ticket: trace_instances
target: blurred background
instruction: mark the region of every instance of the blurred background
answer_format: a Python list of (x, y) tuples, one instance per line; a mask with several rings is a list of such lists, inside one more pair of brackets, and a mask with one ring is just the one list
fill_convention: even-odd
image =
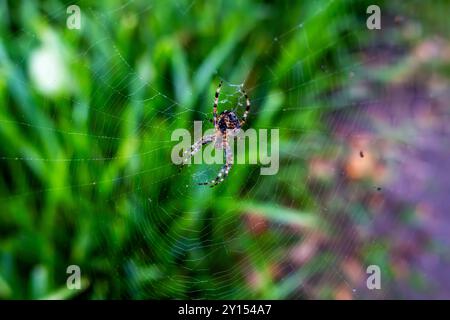
[[(368, 1), (200, 1), (196, 0), (150, 1), (0, 1), (0, 299), (105, 299), (109, 298), (262, 299), (383, 299), (450, 298), (450, 201), (448, 197), (450, 164), (449, 97), (450, 66), (449, 1), (376, 1), (381, 10), (381, 30), (369, 30), (366, 25)], [(235, 108), (242, 114), (237, 87), (244, 85), (252, 102), (248, 128), (280, 129), (280, 170), (275, 176), (260, 176), (260, 165), (236, 165), (222, 184), (212, 189), (195, 183), (215, 177), (220, 165), (193, 165), (181, 172), (171, 163), (172, 133), (177, 127), (193, 131), (193, 120), (202, 121), (204, 130), (211, 127), (214, 92), (221, 78), (225, 83), (219, 110)], [(72, 290), (66, 286), (68, 265), (80, 266), (82, 289)], [(80, 29), (67, 28), (67, 8), (74, 3), (80, 8)], [(380, 267), (381, 288), (370, 290), (366, 284), (370, 264)]]

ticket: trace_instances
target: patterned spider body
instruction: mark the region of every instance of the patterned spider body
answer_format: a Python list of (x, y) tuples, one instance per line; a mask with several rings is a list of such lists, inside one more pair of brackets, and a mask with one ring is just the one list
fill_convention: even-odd
[(225, 163), (215, 178), (209, 182), (199, 183), (201, 185), (209, 185), (213, 187), (224, 181), (232, 167), (233, 163), (233, 152), (228, 142), (227, 136), (235, 136), (246, 122), (250, 107), (250, 101), (245, 91), (241, 90), (246, 100), (246, 108), (241, 121), (235, 112), (226, 110), (217, 115), (217, 110), (222, 81), (221, 81), (216, 91), (213, 109), (213, 117), (215, 130), (215, 134), (203, 136), (200, 140), (196, 141), (191, 147), (189, 152), (187, 149), (184, 153), (186, 156), (182, 163), (183, 167), (193, 155), (200, 150), (202, 146), (210, 143), (214, 143), (216, 149), (224, 149)]
[(228, 130), (238, 131), (241, 127), (240, 121), (236, 114), (232, 111), (230, 111), (224, 110), (218, 117), (217, 124), (218, 128), (222, 134), (225, 134)]

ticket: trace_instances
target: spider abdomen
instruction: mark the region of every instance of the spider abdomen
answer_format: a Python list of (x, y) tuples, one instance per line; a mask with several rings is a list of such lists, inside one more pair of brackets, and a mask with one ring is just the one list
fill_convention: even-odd
[(239, 119), (233, 111), (224, 111), (219, 115), (218, 119), (218, 123), (217, 123), (219, 130), (224, 134), (227, 130), (231, 130), (240, 129), (240, 123)]

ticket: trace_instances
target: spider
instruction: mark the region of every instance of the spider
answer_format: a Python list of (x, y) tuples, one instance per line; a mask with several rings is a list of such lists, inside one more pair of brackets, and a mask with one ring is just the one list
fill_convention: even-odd
[(241, 121), (235, 112), (226, 110), (217, 115), (217, 110), (220, 91), (223, 83), (221, 80), (216, 90), (213, 108), (213, 121), (215, 130), (214, 134), (204, 136), (193, 144), (190, 148), (190, 151), (185, 150), (184, 154), (186, 155), (181, 165), (181, 169), (186, 164), (189, 159), (201, 149), (201, 147), (212, 142), (215, 144), (215, 149), (224, 149), (225, 159), (225, 163), (215, 178), (208, 182), (197, 183), (200, 185), (207, 185), (213, 187), (224, 181), (232, 167), (233, 163), (233, 152), (228, 142), (228, 136), (232, 137), (237, 135), (244, 124), (246, 123), (248, 114), (250, 109), (250, 101), (246, 92), (242, 90), (244, 96), (246, 101), (246, 108)]

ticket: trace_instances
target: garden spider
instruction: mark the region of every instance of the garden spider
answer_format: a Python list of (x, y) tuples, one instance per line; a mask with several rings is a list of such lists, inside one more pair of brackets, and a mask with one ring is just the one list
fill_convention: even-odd
[(235, 112), (226, 110), (217, 115), (217, 110), (220, 92), (222, 85), (222, 81), (220, 81), (215, 93), (215, 98), (213, 108), (213, 121), (215, 130), (214, 134), (204, 136), (190, 147), (190, 151), (185, 150), (184, 154), (187, 155), (184, 159), (181, 165), (183, 167), (192, 156), (200, 150), (202, 146), (214, 142), (216, 150), (223, 148), (225, 155), (225, 164), (221, 169), (215, 179), (214, 179), (209, 182), (197, 183), (200, 185), (209, 185), (213, 187), (224, 181), (232, 167), (233, 163), (233, 152), (228, 141), (228, 136), (232, 137), (237, 135), (242, 127), (246, 122), (250, 107), (250, 101), (246, 92), (243, 89), (242, 92), (246, 100), (246, 108), (242, 120), (239, 119)]

